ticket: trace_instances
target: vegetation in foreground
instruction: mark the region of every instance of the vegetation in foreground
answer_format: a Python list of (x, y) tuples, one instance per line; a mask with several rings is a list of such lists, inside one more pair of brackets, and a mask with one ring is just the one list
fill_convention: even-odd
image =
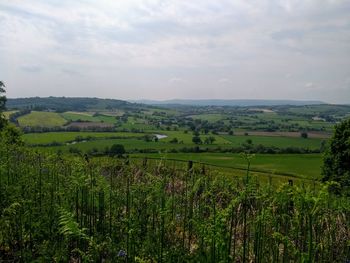
[(70, 261), (97, 262), (223, 262), (231, 261), (236, 262), (342, 262), (349, 257), (350, 221), (350, 199), (331, 195), (326, 184), (320, 189), (282, 184), (276, 189), (269, 185), (261, 186), (255, 178), (249, 176), (249, 171), (243, 180), (206, 173), (205, 167), (172, 168), (161, 165), (151, 166), (145, 164), (137, 166), (123, 159), (109, 158), (90, 159), (86, 156), (82, 158), (70, 159), (57, 155), (51, 156), (35, 153), (20, 146), (3, 142), (0, 149), (0, 178), (1, 196), (0, 243), (1, 259), (27, 262), (32, 260), (66, 262)]

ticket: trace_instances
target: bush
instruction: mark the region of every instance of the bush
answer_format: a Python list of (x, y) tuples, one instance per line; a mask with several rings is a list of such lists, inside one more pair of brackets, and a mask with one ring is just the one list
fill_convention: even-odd
[(195, 136), (192, 138), (192, 142), (196, 144), (201, 144), (202, 142), (200, 137), (199, 136)]
[(324, 174), (323, 181), (335, 181), (339, 183), (344, 188), (350, 188), (350, 119), (348, 119), (335, 126), (335, 130), (332, 138), (331, 138), (329, 146), (325, 153), (323, 166), (322, 170), (323, 176)]
[(126, 153), (124, 146), (120, 144), (113, 144), (109, 150), (109, 155), (112, 156), (117, 156), (119, 157)]
[(301, 132), (300, 136), (303, 138), (306, 138), (304, 139), (308, 138), (308, 133), (306, 132)]

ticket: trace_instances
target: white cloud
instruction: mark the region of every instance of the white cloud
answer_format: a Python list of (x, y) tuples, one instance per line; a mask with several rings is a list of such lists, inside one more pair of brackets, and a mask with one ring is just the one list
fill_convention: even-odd
[(304, 87), (308, 89), (311, 89), (316, 87), (316, 85), (312, 82), (307, 82), (309, 83), (305, 83)]

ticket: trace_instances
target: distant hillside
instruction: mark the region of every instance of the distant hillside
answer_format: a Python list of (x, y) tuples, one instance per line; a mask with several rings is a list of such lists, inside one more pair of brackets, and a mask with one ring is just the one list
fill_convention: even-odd
[(104, 109), (135, 109), (143, 107), (142, 105), (121, 100), (110, 99), (90, 98), (79, 97), (75, 98), (67, 97), (47, 97), (43, 98), (39, 97), (33, 97), (29, 98), (9, 98), (6, 105), (8, 109), (23, 109), (44, 110), (67, 111), (72, 110), (79, 111), (83, 111), (91, 109), (95, 109), (99, 110)]
[(161, 101), (149, 100), (123, 101), (125, 100), (79, 97), (32, 97), (28, 98), (9, 98), (7, 102), (7, 109), (20, 109), (43, 110), (66, 111), (70, 111), (75, 110), (75, 111), (98, 110), (113, 109), (136, 110), (151, 107), (148, 105), (168, 107), (169, 106), (237, 106), (241, 107), (272, 106), (283, 106), (287, 105), (294, 106), (314, 105), (325, 104), (323, 101), (309, 101), (287, 100), (209, 100), (186, 100), (178, 99)]
[(203, 106), (243, 106), (247, 107), (254, 106), (267, 106), (288, 105), (296, 106), (326, 104), (325, 102), (313, 100), (304, 100), (306, 101), (298, 100), (269, 100), (247, 99), (240, 99), (226, 100), (216, 99), (212, 100), (208, 99), (198, 100), (176, 99), (171, 100), (158, 101), (154, 100), (141, 100), (129, 101), (134, 102), (146, 104), (151, 105), (180, 105)]

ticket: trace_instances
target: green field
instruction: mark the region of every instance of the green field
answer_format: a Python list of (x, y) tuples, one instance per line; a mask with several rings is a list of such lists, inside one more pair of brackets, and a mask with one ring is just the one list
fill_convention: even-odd
[[(41, 149), (46, 149), (53, 152), (58, 150), (67, 151), (72, 147), (79, 149), (83, 151), (88, 151), (94, 149), (101, 151), (103, 151), (106, 147), (110, 147), (114, 144), (122, 144), (127, 151), (142, 150), (149, 149), (147, 150), (167, 151), (170, 149), (179, 149), (185, 147), (193, 147), (193, 144), (171, 144), (160, 141), (156, 142), (152, 141), (148, 142), (142, 139), (138, 139), (134, 138), (135, 139), (107, 139), (95, 140), (84, 142), (79, 142), (72, 145), (58, 146), (44, 147)], [(210, 148), (216, 147), (215, 145), (211, 145)]]
[[(153, 131), (154, 133), (158, 133), (167, 135), (168, 137), (163, 139), (162, 141), (167, 142), (171, 141), (172, 139), (177, 138), (179, 142), (180, 141), (181, 141), (186, 144), (193, 144), (192, 141), (193, 135), (191, 132), (185, 133), (182, 131)], [(217, 145), (219, 144), (221, 145), (226, 144), (230, 144), (231, 142), (222, 137), (223, 136), (208, 134), (209, 135), (200, 134), (200, 138), (201, 138), (203, 142), (207, 137), (211, 136), (215, 138), (215, 140), (213, 144)]]
[[(251, 160), (251, 169), (254, 171), (259, 171), (272, 175), (279, 174), (288, 176), (288, 175), (306, 179), (321, 179), (321, 174), (322, 154), (282, 154), (276, 155), (272, 154), (256, 154)], [(223, 153), (169, 153), (165, 154), (136, 154), (130, 156), (137, 157), (145, 157), (170, 159), (183, 160), (191, 160), (201, 162), (215, 166), (232, 168), (245, 169), (247, 166), (246, 160), (239, 154)]]
[(226, 140), (230, 142), (235, 146), (241, 145), (247, 142), (247, 140), (251, 140), (253, 144), (258, 145), (260, 144), (266, 146), (271, 146), (283, 148), (290, 147), (296, 147), (314, 149), (319, 149), (323, 140), (316, 138), (306, 138), (308, 139), (302, 138), (285, 137), (253, 136), (237, 136), (223, 135), (222, 137)]
[(46, 133), (34, 133), (24, 134), (23, 137), (24, 141), (29, 144), (48, 144), (53, 142), (57, 142), (61, 143), (75, 140), (78, 135), (85, 138), (88, 137), (100, 138), (121, 137), (129, 138), (132, 137), (141, 137), (146, 134), (138, 133), (115, 132), (48, 132)]
[(20, 117), (17, 119), (19, 123), (20, 126), (29, 126), (33, 127), (37, 126), (48, 127), (61, 126), (65, 124), (66, 120), (57, 113), (51, 112), (35, 111), (33, 111), (30, 113)]
[(214, 114), (205, 114), (191, 115), (187, 116), (190, 117), (194, 119), (198, 119), (211, 122), (215, 122), (220, 120), (224, 118), (225, 116), (221, 114), (217, 114), (213, 113)]
[(129, 116), (127, 122), (121, 124), (118, 128), (131, 130), (133, 129), (144, 130), (152, 130), (156, 128), (155, 126), (150, 124), (148, 120), (145, 118), (139, 118), (132, 116), (130, 118)]
[[(84, 112), (74, 111), (60, 113), (34, 111), (29, 114), (19, 117), (18, 120), (21, 126), (39, 126), (44, 124), (49, 127), (62, 125), (67, 121), (81, 121), (115, 123), (118, 130), (138, 130), (146, 133), (120, 132), (57, 132), (25, 134), (23, 137), (26, 144), (34, 146), (39, 150), (53, 152), (61, 151), (68, 152), (73, 148), (86, 153), (96, 152), (103, 153), (114, 144), (122, 144), (128, 153), (135, 157), (147, 156), (152, 157), (161, 157), (186, 161), (191, 160), (202, 162), (224, 169), (236, 168), (236, 173), (241, 174), (246, 165), (244, 161), (239, 154), (223, 153), (232, 149), (258, 149), (258, 144), (267, 147), (273, 147), (281, 149), (294, 148), (317, 150), (324, 144), (325, 139), (312, 138), (248, 135), (227, 135), (227, 131), (219, 134), (213, 134), (212, 130), (207, 134), (203, 133), (204, 129), (198, 129), (202, 143), (197, 145), (192, 142), (194, 134), (189, 127), (174, 121), (174, 114), (181, 112), (171, 109), (149, 109), (138, 112), (126, 112), (124, 118), (109, 115), (97, 114), (93, 111)], [(271, 175), (275, 177), (282, 176), (283, 178), (320, 179), (321, 154), (257, 154), (252, 161), (252, 167), (253, 172), (264, 175)], [(234, 123), (242, 124), (243, 129), (234, 128), (234, 132), (241, 130), (245, 131), (244, 126), (259, 127), (263, 128), (267, 125), (278, 125), (283, 130), (284, 125), (292, 124), (301, 127), (316, 127), (321, 128), (325, 125), (332, 125), (321, 121), (316, 122), (300, 116), (287, 113), (283, 115), (273, 112), (256, 113), (242, 112), (236, 115), (232, 115), (224, 111), (218, 111), (198, 113), (195, 111), (188, 115), (195, 119), (194, 124), (203, 121), (211, 122), (213, 129), (222, 121), (227, 125)], [(150, 135), (159, 134), (168, 136), (157, 141), (146, 141), (144, 135)], [(186, 153), (186, 151), (194, 151), (195, 147), (199, 147), (201, 151), (208, 151), (205, 153)], [(205, 139), (211, 136), (216, 140), (211, 144), (204, 144)], [(53, 147), (51, 143), (61, 144)], [(141, 152), (158, 152), (150, 154)], [(177, 143), (172, 142), (176, 137)], [(179, 130), (174, 130), (175, 126)]]
[[(114, 144), (122, 144), (127, 151), (143, 150), (150, 149), (165, 152), (173, 149), (178, 150), (184, 148), (192, 148), (196, 146), (211, 149), (219, 147), (223, 149), (230, 149), (233, 147), (240, 147), (246, 144), (248, 139), (252, 139), (252, 145), (263, 145), (268, 147), (272, 146), (280, 148), (293, 147), (308, 148), (314, 150), (320, 147), (322, 139), (310, 139), (296, 138), (280, 137), (246, 136), (212, 135), (215, 139), (214, 144), (203, 144), (197, 145), (192, 142), (193, 135), (189, 133), (185, 133), (181, 131), (150, 131), (147, 133), (118, 132), (58, 132), (40, 133), (26, 134), (22, 137), (28, 145), (49, 144), (55, 142), (61, 143), (74, 141), (77, 136), (84, 137), (94, 137), (94, 139), (84, 142), (78, 142), (73, 145), (45, 147), (46, 149), (67, 151), (71, 147), (79, 149), (83, 151), (88, 151), (94, 149), (102, 151), (108, 146), (109, 147)], [(146, 141), (141, 138), (148, 134), (150, 135), (158, 133), (167, 135), (169, 137), (161, 139), (157, 142), (153, 141)], [(180, 143), (171, 143), (170, 141), (176, 137)], [(208, 135), (200, 135), (203, 142)]]
[(81, 120), (79, 121), (98, 122), (103, 122), (110, 123), (114, 124), (117, 121), (115, 116), (99, 115), (93, 116), (93, 115), (82, 112), (66, 112), (61, 114), (61, 116), (67, 120), (72, 121), (76, 121)]

